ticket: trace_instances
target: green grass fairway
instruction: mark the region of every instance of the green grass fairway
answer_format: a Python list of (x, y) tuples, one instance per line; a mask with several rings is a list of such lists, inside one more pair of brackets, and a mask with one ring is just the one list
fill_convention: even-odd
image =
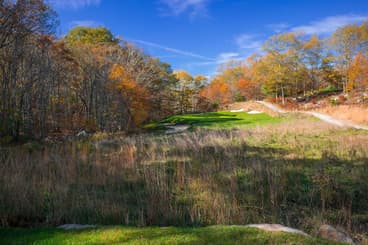
[(187, 125), (191, 125), (193, 127), (222, 128), (227, 128), (243, 126), (252, 126), (260, 124), (281, 122), (282, 119), (277, 117), (272, 117), (269, 115), (264, 113), (258, 114), (249, 114), (245, 112), (236, 112), (234, 113), (226, 111), (216, 112), (197, 114), (192, 114), (180, 115), (172, 116), (162, 121), (157, 123), (153, 123), (146, 125), (145, 129), (151, 129), (156, 130), (165, 129), (165, 124)]
[(59, 229), (4, 229), (0, 230), (0, 244), (24, 244), (43, 245), (50, 244), (54, 245), (63, 244), (123, 244), (184, 244), (188, 245), (209, 244), (229, 245), (244, 244), (250, 244), (254, 245), (261, 244), (337, 244), (314, 238), (305, 237), (301, 235), (277, 232), (266, 232), (253, 228), (249, 228), (238, 226), (211, 226), (213, 227), (195, 228), (176, 228), (172, 227), (166, 228), (140, 228), (118, 227), (108, 227), (78, 231), (63, 231)]

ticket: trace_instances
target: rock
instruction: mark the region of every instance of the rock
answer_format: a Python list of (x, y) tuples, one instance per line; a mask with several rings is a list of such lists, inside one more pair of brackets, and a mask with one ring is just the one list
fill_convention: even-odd
[(63, 224), (65, 225), (61, 225), (56, 228), (67, 230), (78, 230), (85, 229), (96, 228), (96, 225), (89, 225), (73, 224)]
[(83, 137), (87, 136), (87, 132), (84, 130), (81, 131), (75, 136), (79, 137)]
[(352, 239), (349, 235), (344, 232), (337, 229), (332, 226), (328, 225), (322, 225), (319, 229), (318, 236), (324, 239), (338, 242), (342, 242), (350, 244), (354, 244), (354, 243)]
[(252, 225), (247, 225), (247, 227), (252, 227), (260, 229), (267, 231), (271, 231), (284, 232), (300, 234), (306, 236), (310, 236), (304, 232), (300, 230), (288, 227), (278, 224), (250, 224)]
[(295, 101), (299, 102), (303, 102), (307, 100), (305, 99), (307, 98), (303, 97), (300, 96), (296, 98)]
[(189, 125), (176, 125), (174, 126), (170, 126), (166, 128), (168, 128), (165, 133), (168, 134), (174, 134), (184, 132), (188, 130), (191, 126)]

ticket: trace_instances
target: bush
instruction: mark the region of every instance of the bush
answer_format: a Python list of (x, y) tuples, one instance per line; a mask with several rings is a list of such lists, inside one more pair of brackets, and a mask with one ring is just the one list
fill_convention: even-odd
[(319, 93), (322, 94), (326, 94), (331, 93), (338, 92), (338, 91), (335, 86), (331, 85), (327, 86), (327, 87), (320, 90)]

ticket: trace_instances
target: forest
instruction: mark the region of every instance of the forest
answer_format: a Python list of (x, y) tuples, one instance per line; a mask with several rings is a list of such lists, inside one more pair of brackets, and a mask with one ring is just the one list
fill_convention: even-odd
[(106, 28), (98, 28), (78, 27), (72, 30), (64, 37), (58, 38), (53, 35), (57, 21), (55, 12), (42, 1), (17, 1), (15, 5), (10, 1), (1, 1), (1, 66), (0, 131), (2, 137), (8, 136), (8, 140), (31, 139), (43, 139), (48, 136), (64, 135), (84, 130), (92, 132), (101, 131), (129, 131), (151, 120), (156, 120), (175, 113), (197, 110), (199, 103), (198, 91), (207, 79), (202, 76), (193, 77), (185, 72), (174, 73), (168, 64), (146, 54), (138, 48), (116, 37)]

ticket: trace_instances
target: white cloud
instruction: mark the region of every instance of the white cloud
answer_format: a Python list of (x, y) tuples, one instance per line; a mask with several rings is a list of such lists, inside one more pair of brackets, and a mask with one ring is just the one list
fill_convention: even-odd
[(69, 8), (73, 9), (77, 9), (89, 6), (96, 6), (100, 4), (102, 0), (51, 0), (50, 2), (56, 7), (65, 9)]
[(227, 52), (221, 53), (215, 58), (217, 59), (202, 62), (192, 63), (189, 65), (194, 66), (203, 66), (222, 65), (232, 61), (238, 62), (243, 61), (251, 54), (257, 52), (261, 52), (261, 47), (263, 43), (263, 41), (259, 39), (257, 39), (257, 35), (249, 34), (244, 34), (237, 36), (235, 39), (235, 43), (236, 43), (238, 47), (238, 51), (232, 52)]
[(178, 55), (161, 55), (157, 56), (154, 56), (159, 59), (173, 58), (177, 58), (180, 56)]
[(216, 60), (216, 64), (219, 65), (225, 64), (231, 61), (241, 61), (245, 59), (246, 58), (240, 55), (242, 54), (234, 52), (229, 52), (227, 53), (220, 53), (217, 58)]
[(102, 23), (91, 20), (75, 20), (77, 21), (73, 21), (70, 23), (70, 27), (76, 27), (81, 26), (90, 27), (94, 27), (103, 26), (103, 24)]
[(220, 65), (225, 64), (231, 61), (241, 61), (245, 59), (245, 57), (240, 55), (239, 53), (233, 52), (226, 52), (224, 53), (220, 53), (215, 59), (211, 61), (199, 62), (195, 63), (191, 63), (190, 65), (195, 66), (203, 66)]
[[(232, 61), (240, 65), (251, 54), (255, 52), (261, 52), (261, 47), (263, 43), (263, 40), (259, 39), (257, 35), (251, 34), (243, 34), (235, 37), (235, 42), (238, 46), (237, 51), (233, 52), (228, 52), (220, 53), (215, 60), (192, 63), (188, 64), (188, 67), (199, 66), (217, 67), (228, 63)], [(216, 67), (210, 73), (212, 77), (216, 75)]]
[(240, 49), (252, 49), (256, 51), (258, 51), (263, 43), (261, 40), (257, 40), (256, 37), (256, 35), (248, 34), (243, 34), (236, 37), (235, 40), (236, 43)]
[(291, 31), (296, 32), (300, 32), (304, 33), (308, 35), (317, 35), (330, 34), (340, 27), (350, 24), (357, 23), (361, 22), (367, 19), (368, 19), (368, 16), (356, 15), (339, 15), (337, 16), (330, 16), (320, 20), (311, 22), (310, 23), (306, 25), (298, 26), (292, 28)]
[(202, 70), (206, 70), (208, 67), (208, 69), (206, 73), (209, 80), (210, 80), (214, 77), (220, 73), (219, 68), (223, 65), (230, 63), (228, 62), (233, 62), (237, 65), (241, 65), (243, 62), (248, 56), (249, 55), (243, 55), (239, 53), (235, 52), (227, 52), (223, 53), (220, 53), (216, 58), (214, 61), (207, 61), (194, 63), (190, 63), (186, 65), (187, 69), (191, 69), (194, 67), (201, 67)]
[(172, 15), (177, 16), (188, 12), (193, 19), (193, 17), (202, 16), (207, 16), (208, 11), (207, 10), (208, 4), (209, 4), (211, 0), (160, 0), (160, 4), (164, 7), (160, 9), (163, 15)]
[(290, 27), (290, 25), (286, 23), (278, 23), (274, 24), (270, 24), (266, 26), (268, 28), (272, 30), (272, 31), (276, 33), (280, 33), (284, 31)]
[(214, 61), (215, 59), (204, 56), (191, 52), (177, 49), (169, 47), (154, 43), (145, 41), (144, 40), (130, 39), (131, 42), (141, 44), (152, 47), (164, 50), (169, 52), (178, 54), (183, 56), (187, 56), (199, 59), (210, 61)]
[(231, 52), (227, 52), (229, 53), (222, 53), (218, 56), (218, 60), (229, 60), (239, 58), (239, 53)]

